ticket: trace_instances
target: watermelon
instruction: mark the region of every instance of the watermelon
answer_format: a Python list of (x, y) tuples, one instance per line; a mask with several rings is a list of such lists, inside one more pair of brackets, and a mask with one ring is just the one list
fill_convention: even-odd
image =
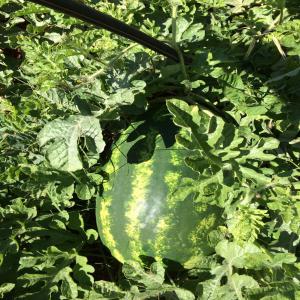
[[(112, 153), (111, 160), (106, 166), (106, 171), (109, 175), (109, 180), (104, 183), (104, 191), (102, 197), (97, 200), (96, 213), (97, 225), (101, 240), (110, 250), (113, 256), (121, 262), (132, 260), (141, 261), (141, 256), (150, 256), (159, 261), (165, 258), (186, 265), (190, 266), (192, 262), (204, 256), (211, 254), (213, 250), (209, 245), (208, 234), (219, 225), (221, 209), (201, 203), (194, 203), (191, 195), (184, 199), (176, 197), (180, 191), (184, 178), (197, 178), (197, 173), (185, 165), (184, 160), (188, 153), (176, 142), (170, 147), (166, 147), (161, 135), (147, 140), (155, 142), (155, 150), (150, 160), (136, 164), (128, 162), (128, 157), (136, 145), (142, 146), (142, 142), (146, 137), (141, 137), (134, 141), (129, 141), (130, 129), (121, 136)], [(148, 147), (139, 147), (145, 151)]]

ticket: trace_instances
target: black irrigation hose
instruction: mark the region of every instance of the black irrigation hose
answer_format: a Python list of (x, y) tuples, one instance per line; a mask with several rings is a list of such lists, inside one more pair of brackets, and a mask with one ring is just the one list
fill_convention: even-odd
[(122, 22), (106, 14), (100, 12), (86, 5), (78, 0), (29, 0), (32, 2), (54, 9), (58, 11), (92, 24), (98, 27), (105, 29), (122, 36), (127, 38), (140, 44), (177, 62), (179, 62), (179, 58), (176, 50), (172, 48), (166, 44), (142, 32), (137, 29)]

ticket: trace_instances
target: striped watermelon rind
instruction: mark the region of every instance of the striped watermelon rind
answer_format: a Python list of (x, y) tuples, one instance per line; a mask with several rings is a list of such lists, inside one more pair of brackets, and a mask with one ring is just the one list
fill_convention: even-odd
[(183, 160), (189, 152), (176, 143), (172, 147), (166, 148), (161, 138), (157, 138), (156, 148), (150, 160), (137, 164), (127, 164), (127, 154), (136, 141), (127, 142), (127, 138), (132, 129), (128, 129), (122, 136), (117, 143), (112, 155), (111, 160), (106, 166), (105, 170), (109, 175), (109, 180), (103, 184), (104, 192), (101, 198), (97, 199), (96, 214), (97, 224), (101, 240), (110, 250), (113, 256), (121, 262), (132, 260), (140, 261), (141, 256), (150, 256), (159, 261), (165, 258), (190, 266), (196, 257), (200, 257), (211, 254), (213, 250), (208, 244), (208, 233), (219, 225), (221, 212), (219, 208), (201, 203), (194, 203), (191, 195), (183, 200), (177, 197), (184, 178), (197, 178), (197, 173), (186, 166)]

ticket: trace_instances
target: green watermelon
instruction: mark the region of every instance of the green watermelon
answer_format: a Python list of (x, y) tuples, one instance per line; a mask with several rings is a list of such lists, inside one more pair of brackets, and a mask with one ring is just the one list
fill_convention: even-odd
[(175, 261), (185, 265), (190, 265), (197, 258), (211, 254), (213, 250), (208, 244), (208, 233), (217, 227), (220, 217), (220, 210), (214, 206), (209, 206), (202, 203), (194, 203), (191, 197), (178, 200), (175, 196), (180, 190), (181, 183), (185, 177), (196, 178), (198, 174), (184, 164), (184, 159), (188, 152), (176, 143), (167, 148), (159, 135), (154, 140), (156, 144), (155, 150), (150, 160), (136, 164), (128, 164), (128, 155), (143, 138), (135, 141), (128, 141), (128, 131), (121, 137), (112, 153), (111, 161), (106, 165), (106, 171), (109, 175), (109, 179), (104, 185), (103, 197), (97, 200), (96, 215), (98, 230), (102, 241), (110, 250), (113, 256), (121, 262), (132, 260), (140, 261), (140, 256), (148, 256), (153, 257), (157, 260), (167, 259)]

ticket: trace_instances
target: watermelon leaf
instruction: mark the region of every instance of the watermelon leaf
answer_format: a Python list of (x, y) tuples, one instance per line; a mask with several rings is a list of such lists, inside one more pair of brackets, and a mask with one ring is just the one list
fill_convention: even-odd
[(168, 148), (174, 145), (175, 141), (175, 136), (179, 128), (175, 126), (167, 110), (164, 107), (155, 112), (150, 111), (146, 113), (145, 121), (138, 123), (133, 130), (129, 133), (127, 138), (127, 142), (135, 141), (136, 142), (132, 145), (127, 154), (127, 159), (128, 163), (140, 163), (144, 162), (148, 160), (152, 157), (156, 147), (157, 140), (162, 139), (164, 143), (164, 145)]
[(132, 286), (131, 291), (137, 299), (148, 299), (154, 297), (164, 296), (168, 299), (189, 300), (194, 300), (195, 296), (190, 292), (184, 289), (179, 288), (170, 285), (164, 284), (165, 271), (163, 265), (157, 262), (153, 263), (150, 268), (150, 272), (145, 272), (141, 265), (137, 262), (133, 261), (129, 261), (124, 264), (122, 269), (124, 276), (130, 281), (143, 286), (146, 288), (146, 292), (140, 292), (137, 286)]
[(132, 298), (129, 291), (124, 291), (119, 288), (114, 282), (105, 281), (103, 280), (98, 280), (100, 281), (95, 281), (92, 289), (90, 290), (86, 299), (90, 300), (107, 299), (113, 299), (111, 300), (118, 299), (124, 299), (124, 300), (128, 299), (132, 299)]
[(133, 261), (129, 261), (125, 263), (124, 264), (122, 270), (126, 278), (135, 282), (140, 283), (149, 288), (152, 289), (159, 287), (164, 281), (165, 272), (163, 267), (160, 263), (155, 263), (151, 265), (151, 271), (148, 275), (144, 270), (138, 262)]
[(90, 116), (71, 116), (65, 120), (60, 120), (58, 119), (50, 122), (39, 132), (38, 139), (40, 146), (45, 147), (46, 154), (51, 166), (54, 168), (65, 171), (71, 172), (79, 170), (83, 168), (82, 160), (81, 160), (78, 149), (78, 141), (80, 137), (89, 137), (93, 140), (88, 142), (88, 150), (97, 155), (103, 151), (105, 144), (102, 137), (102, 131), (100, 125), (99, 120)]
[[(177, 136), (177, 141), (190, 150), (194, 150), (192, 156), (186, 158), (186, 163), (196, 171), (200, 173), (200, 182), (198, 185), (199, 199), (203, 199), (204, 191), (210, 189), (214, 195), (221, 190), (227, 189), (237, 183), (236, 179), (240, 180), (248, 180), (254, 182), (259, 186), (265, 186), (271, 183), (274, 178), (274, 174), (265, 174), (263, 169), (259, 169), (258, 166), (261, 162), (267, 162), (273, 160), (280, 141), (271, 137), (265, 138), (261, 138), (255, 135), (249, 136), (244, 127), (236, 128), (231, 124), (227, 124), (220, 117), (212, 116), (208, 119), (204, 117), (205, 113), (182, 101), (174, 99), (167, 102), (168, 109), (174, 117), (174, 122), (183, 129)], [(280, 178), (277, 178), (278, 182), (282, 182)], [(241, 188), (239, 184), (235, 188)], [(269, 175), (273, 175), (273, 178)]]
[(4, 298), (4, 295), (14, 289), (15, 285), (16, 284), (10, 283), (4, 283), (0, 285), (0, 297), (3, 298)]

